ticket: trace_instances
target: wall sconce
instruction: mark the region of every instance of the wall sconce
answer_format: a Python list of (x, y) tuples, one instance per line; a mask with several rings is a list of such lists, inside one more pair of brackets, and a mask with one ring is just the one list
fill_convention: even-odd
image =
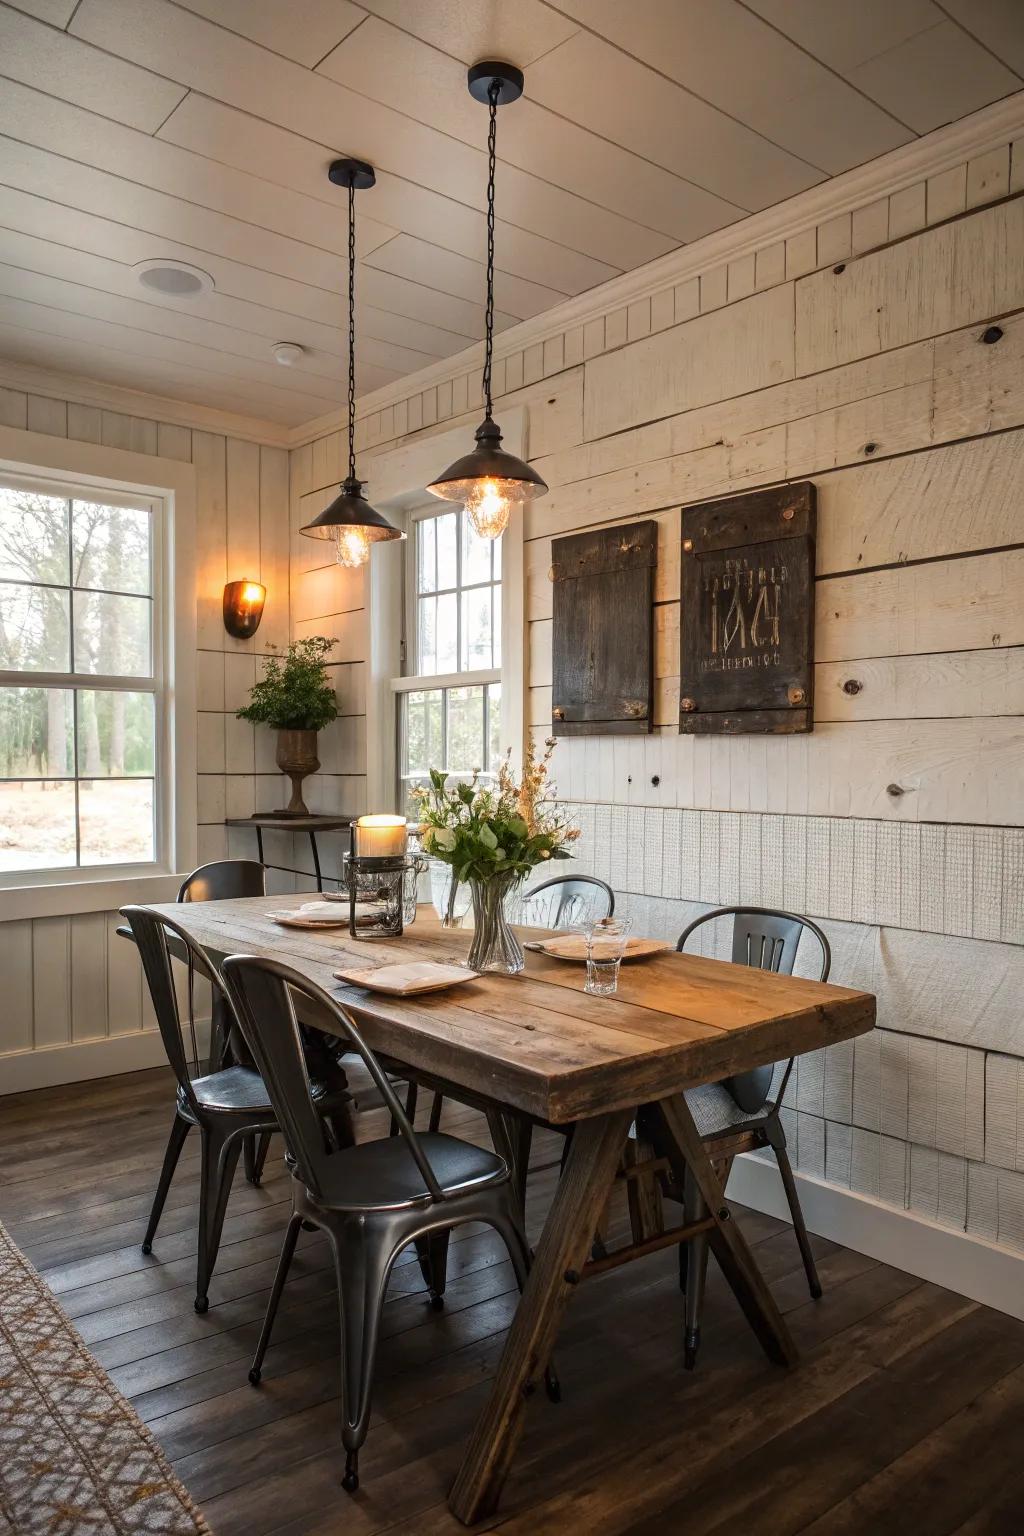
[(234, 638), (243, 639), (252, 637), (258, 629), (263, 615), (266, 593), (266, 586), (248, 579), (226, 583), (223, 592), (223, 620), (226, 631)]

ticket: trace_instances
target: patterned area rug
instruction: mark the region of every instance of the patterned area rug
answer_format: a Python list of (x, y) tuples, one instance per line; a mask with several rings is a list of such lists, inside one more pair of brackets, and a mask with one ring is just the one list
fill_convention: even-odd
[(89, 1353), (51, 1292), (0, 1225), (0, 1533), (23, 1536), (209, 1536), (209, 1529), (142, 1422)]

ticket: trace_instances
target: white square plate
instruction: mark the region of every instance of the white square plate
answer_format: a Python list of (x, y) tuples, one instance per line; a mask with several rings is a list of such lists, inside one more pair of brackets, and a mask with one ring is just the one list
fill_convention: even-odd
[[(349, 923), (349, 907), (347, 903), (318, 901), (305, 903), (301, 907), (269, 912), (265, 915), (278, 925), (306, 929), (347, 927)], [(372, 903), (356, 903), (356, 919), (367, 919), (373, 917), (378, 910)]]
[(397, 996), (405, 996), (441, 990), (466, 982), (479, 979), (476, 972), (461, 966), (428, 962), (408, 962), (364, 969), (350, 968), (335, 970), (334, 975), (339, 979), (370, 990)]

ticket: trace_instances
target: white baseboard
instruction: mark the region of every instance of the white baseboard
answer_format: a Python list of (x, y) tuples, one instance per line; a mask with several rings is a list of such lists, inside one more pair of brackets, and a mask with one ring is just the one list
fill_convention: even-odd
[[(804, 1174), (795, 1174), (806, 1224), (812, 1232), (1023, 1320), (1024, 1316), (1024, 1255), (970, 1234), (934, 1222), (922, 1216)], [(729, 1182), (729, 1197), (760, 1211), (789, 1221), (789, 1213), (775, 1161), (747, 1156), (735, 1160)]]
[[(168, 1065), (159, 1029), (149, 1029), (120, 1036), (62, 1044), (25, 1051), (0, 1054), (0, 1099), (6, 1095)], [(207, 1048), (209, 1033), (209, 1020), (197, 1020), (197, 1039), (201, 1052)]]

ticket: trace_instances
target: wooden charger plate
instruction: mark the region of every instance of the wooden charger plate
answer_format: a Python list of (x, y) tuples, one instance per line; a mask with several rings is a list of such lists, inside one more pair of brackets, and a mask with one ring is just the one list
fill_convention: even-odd
[[(566, 935), (530, 944), (526, 947), (552, 957), (578, 963), (587, 960), (587, 944), (583, 937), (576, 935)], [(667, 950), (671, 947), (665, 941), (630, 936), (627, 940), (622, 956), (623, 961), (639, 960)]]
[(476, 972), (461, 966), (424, 961), (396, 964), (364, 969), (346, 968), (335, 970), (334, 975), (339, 979), (360, 987), (394, 996), (407, 996), (443, 990), (478, 978)]

